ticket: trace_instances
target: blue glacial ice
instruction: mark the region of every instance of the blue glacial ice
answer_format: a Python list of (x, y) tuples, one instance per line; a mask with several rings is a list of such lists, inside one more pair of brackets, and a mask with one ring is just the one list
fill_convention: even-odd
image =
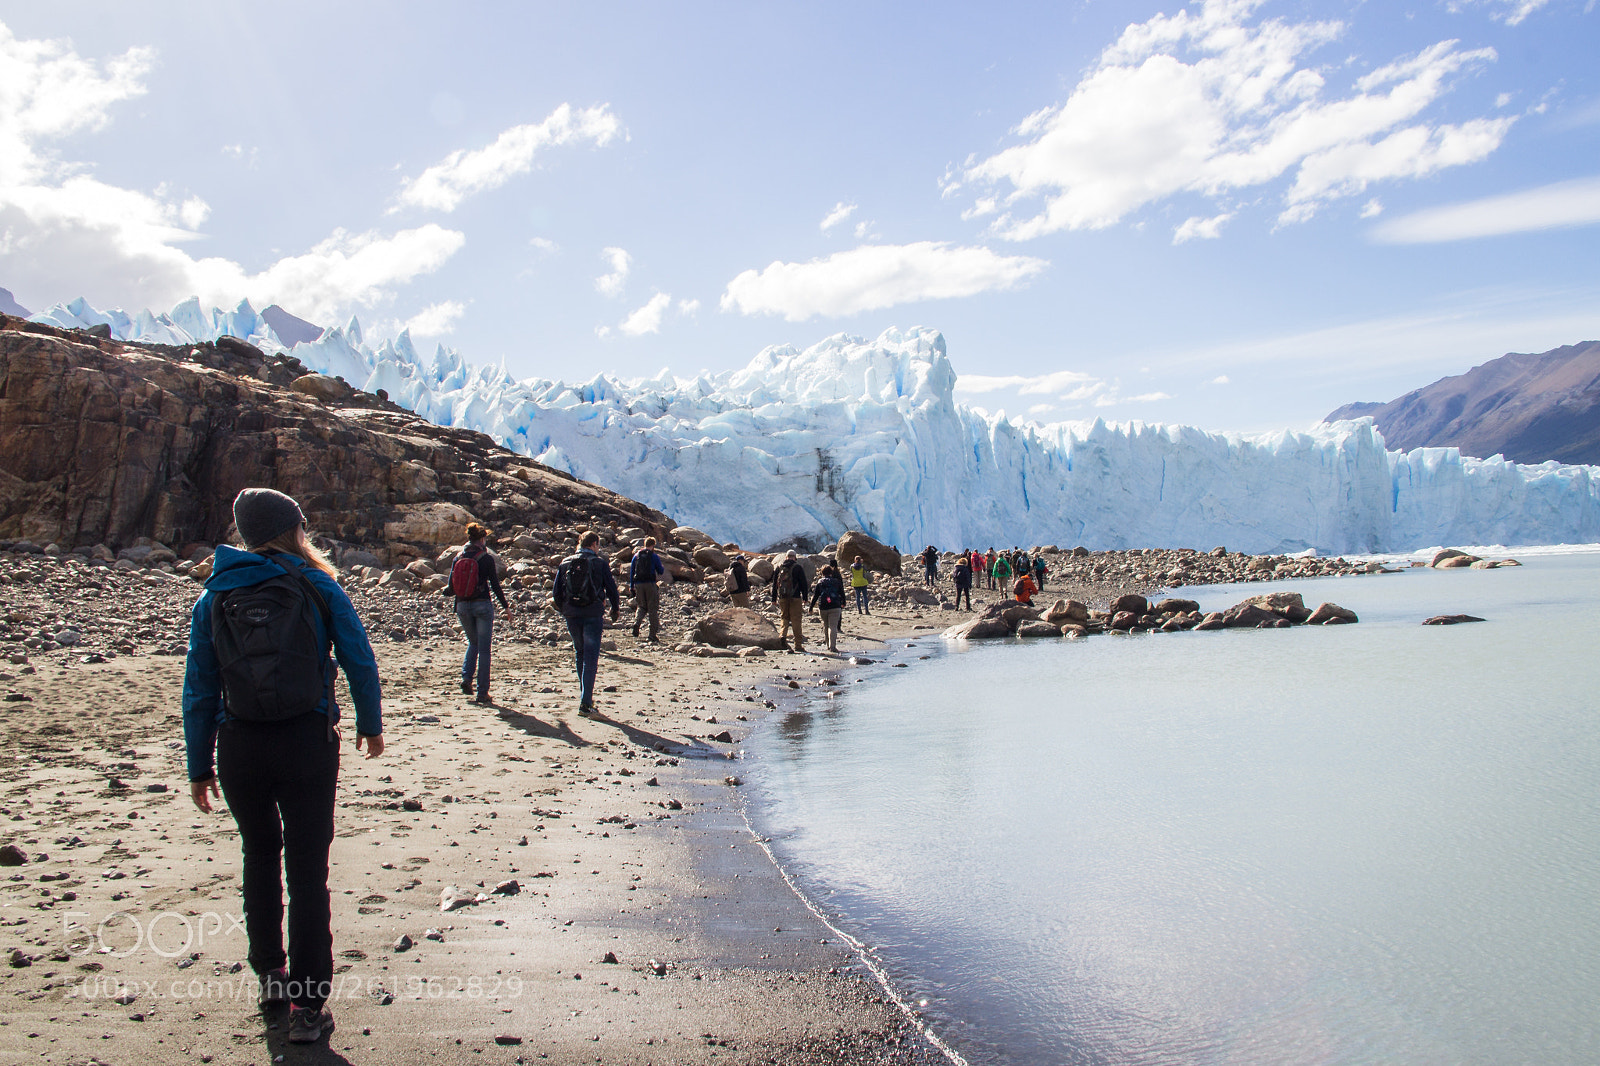
[[(889, 329), (872, 341), (839, 333), (802, 350), (787, 345), (767, 348), (740, 370), (685, 379), (663, 372), (654, 378), (624, 381), (600, 375), (581, 383), (512, 378), (502, 367), (472, 364), (443, 344), (424, 359), (407, 333), (371, 346), (355, 318), (291, 349), (306, 367), (376, 391), (437, 424), (478, 429), (512, 450), (651, 505), (721, 539), (757, 548), (787, 543), (822, 545), (848, 529), (863, 529), (899, 548), (1050, 544), (1097, 547), (1225, 547), (1252, 552), (1385, 553), (1444, 544), (1552, 544), (1600, 542), (1600, 468), (1462, 457), (1453, 447), (1390, 451), (1368, 418), (1245, 437), (1178, 425), (1016, 422), (954, 402), (955, 371), (940, 333), (929, 328)], [(232, 311), (204, 310), (192, 299), (161, 315), (96, 311), (80, 299), (34, 315), (34, 319), (74, 328), (106, 323), (117, 338), (183, 345), (229, 333), (270, 351), (287, 348), (246, 301)]]

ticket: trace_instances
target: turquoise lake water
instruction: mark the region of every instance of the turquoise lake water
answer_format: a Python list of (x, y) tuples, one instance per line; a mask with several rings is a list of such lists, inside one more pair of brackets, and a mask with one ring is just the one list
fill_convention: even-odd
[[(1600, 555), (1529, 556), (1521, 569), (1436, 571), (1180, 590), (1210, 611), (1272, 588), (1301, 592), (1310, 607), (1329, 599), (1359, 613), (1358, 625), (949, 646), (932, 636), (897, 654), (911, 668), (845, 668), (837, 695), (767, 722), (752, 740), (753, 821), (802, 890), (842, 929), (860, 938), (938, 1033), (972, 1063), (1259, 1064), (1600, 1063)], [(1483, 615), (1483, 624), (1423, 628), (1421, 619), (1440, 612)]]

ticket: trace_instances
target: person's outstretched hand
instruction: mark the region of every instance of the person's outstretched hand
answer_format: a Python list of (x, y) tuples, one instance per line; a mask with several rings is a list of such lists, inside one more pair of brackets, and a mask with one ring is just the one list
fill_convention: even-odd
[(211, 797), (220, 797), (217, 776), (213, 776), (204, 780), (191, 782), (191, 797), (196, 807), (206, 813), (211, 813), (213, 809), (211, 802)]
[(618, 609), (613, 608), (610, 613), (610, 619), (613, 624), (615, 624), (619, 621), (620, 613)]
[(380, 757), (385, 747), (383, 735), (368, 736), (358, 733), (354, 745), (359, 752), (365, 742), (366, 752), (365, 757), (369, 759)]

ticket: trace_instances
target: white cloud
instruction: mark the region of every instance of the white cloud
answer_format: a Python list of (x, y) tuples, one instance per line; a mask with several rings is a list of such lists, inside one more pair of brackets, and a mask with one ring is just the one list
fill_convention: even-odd
[(1169, 394), (1157, 391), (1128, 397), (1124, 402), (1131, 403), (1147, 403), (1167, 400), (1172, 398)]
[(1208, 384), (1217, 386), (1221, 386), (1230, 384), (1230, 378), (1225, 374), (1211, 379)]
[(678, 311), (680, 315), (687, 316), (692, 316), (698, 313), (701, 305), (699, 299), (686, 299), (678, 301)]
[(559, 245), (553, 240), (543, 237), (536, 236), (529, 239), (530, 245), (546, 255), (553, 254), (559, 251)]
[(425, 170), (417, 179), (405, 181), (398, 196), (399, 205), (452, 211), (468, 196), (500, 187), (515, 176), (531, 169), (535, 157), (542, 149), (586, 140), (602, 147), (621, 134), (621, 124), (606, 105), (578, 110), (563, 102), (542, 123), (520, 125), (504, 131), (491, 145), (470, 152), (459, 149)]
[(857, 240), (861, 240), (865, 239), (870, 231), (872, 224), (870, 220), (860, 220), (854, 228), (854, 235)]
[(1594, 224), (1600, 221), (1600, 176), (1562, 182), (1508, 194), (1423, 210), (1384, 222), (1374, 229), (1373, 236), (1383, 243), (1431, 243)]
[(602, 250), (601, 257), (611, 267), (609, 272), (595, 278), (595, 288), (601, 293), (609, 297), (615, 297), (621, 294), (631, 269), (632, 258), (627, 251), (619, 247), (607, 247)]
[(458, 301), (445, 301), (430, 305), (404, 323), (402, 329), (408, 329), (415, 336), (431, 337), (444, 335), (453, 331), (455, 323), (464, 314), (465, 305)]
[(1384, 209), (1382, 202), (1377, 198), (1372, 198), (1367, 201), (1359, 211), (1359, 217), (1363, 219), (1367, 219), (1376, 217), (1382, 213)]
[(638, 336), (659, 333), (663, 318), (671, 303), (670, 293), (656, 293), (648, 302), (631, 313), (618, 327), (621, 332), (629, 336)]
[(953, 390), (960, 393), (981, 394), (1014, 388), (1019, 395), (1051, 394), (1067, 400), (1085, 399), (1106, 388), (1106, 382), (1087, 374), (1071, 371), (1058, 371), (1047, 374), (1029, 376), (1019, 375), (1006, 375), (1000, 376), (965, 374), (959, 375)]
[(1549, 0), (1454, 0), (1446, 6), (1453, 12), (1459, 12), (1470, 6), (1485, 6), (1491, 8), (1491, 17), (1512, 26), (1518, 25), (1530, 15), (1547, 4)]
[[(990, 229), (1016, 241), (1062, 230), (1105, 228), (1149, 204), (1187, 193), (1218, 198), (1233, 190), (1266, 185), (1293, 173), (1281, 221), (1306, 219), (1328, 201), (1362, 192), (1373, 182), (1414, 177), (1481, 159), (1497, 148), (1514, 119), (1473, 119), (1454, 126), (1418, 119), (1448, 89), (1452, 74), (1495, 59), (1493, 49), (1459, 50), (1455, 41), (1445, 41), (1371, 71), (1342, 95), (1329, 91), (1325, 72), (1302, 64), (1304, 55), (1342, 35), (1341, 22), (1250, 21), (1262, 0), (1207, 0), (1195, 14), (1188, 9), (1129, 25), (1061, 104), (1035, 111), (1015, 128), (1022, 142), (967, 167), (961, 178), (985, 189), (965, 217), (1000, 211)], [(945, 191), (963, 186), (948, 180)]]
[(815, 316), (842, 316), (923, 300), (969, 296), (988, 291), (1009, 289), (1046, 268), (1046, 260), (1020, 256), (999, 256), (985, 247), (953, 246), (946, 242), (923, 241), (905, 245), (867, 245), (803, 263), (773, 262), (761, 271), (747, 270), (730, 281), (720, 303), (723, 311), (735, 310), (745, 314), (782, 314), (788, 321), (803, 321)]
[(823, 232), (827, 232), (835, 226), (845, 221), (857, 208), (857, 204), (840, 201), (835, 206), (822, 221), (820, 227)]
[(1215, 239), (1219, 237), (1222, 225), (1234, 218), (1233, 213), (1225, 213), (1209, 218), (1194, 216), (1189, 218), (1175, 229), (1172, 243), (1176, 245), (1197, 239)]
[(65, 135), (104, 127), (112, 104), (144, 94), (143, 78), (153, 62), (153, 52), (137, 47), (100, 65), (76, 55), (65, 42), (19, 40), (0, 24), (0, 235), (0, 276), (23, 279), (32, 305), (83, 294), (102, 304), (165, 308), (192, 294), (216, 305), (231, 305), (246, 296), (259, 307), (274, 301), (295, 307), (298, 313), (325, 320), (359, 305), (370, 306), (390, 300), (396, 286), (438, 268), (465, 241), (462, 234), (432, 224), (389, 236), (336, 232), (304, 254), (281, 259), (254, 274), (235, 261), (219, 257), (195, 258), (179, 246), (196, 239), (211, 210), (200, 195), (180, 196), (164, 185), (150, 192), (121, 188), (99, 181), (51, 155), (47, 142)]

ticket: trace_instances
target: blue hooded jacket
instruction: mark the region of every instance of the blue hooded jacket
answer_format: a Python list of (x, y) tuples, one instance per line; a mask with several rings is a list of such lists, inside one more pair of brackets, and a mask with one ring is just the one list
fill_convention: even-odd
[[(283, 573), (276, 563), (262, 555), (222, 545), (215, 550), (213, 571), (193, 609), (182, 703), (189, 780), (202, 781), (214, 776), (214, 754), (217, 731), (225, 717), (220, 670), (212, 640), (211, 611), (216, 595), (233, 589), (254, 585)], [(290, 553), (279, 553), (277, 558), (300, 569), (325, 600), (332, 616), (334, 653), (345, 674), (355, 708), (358, 734), (373, 736), (382, 734), (380, 679), (367, 634), (348, 596), (333, 578)], [(325, 648), (329, 639), (319, 610), (315, 617), (319, 638)], [(326, 697), (316, 710), (329, 714)]]

